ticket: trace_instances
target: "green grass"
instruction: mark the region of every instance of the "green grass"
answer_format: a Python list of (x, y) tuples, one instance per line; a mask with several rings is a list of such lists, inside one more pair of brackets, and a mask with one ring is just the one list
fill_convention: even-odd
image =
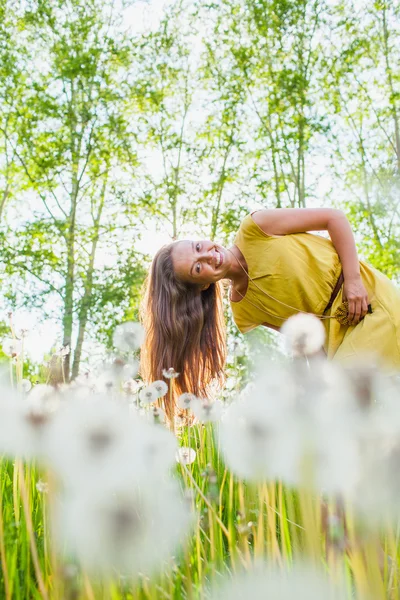
[(186, 427), (179, 442), (186, 447), (189, 443), (197, 452), (196, 462), (186, 467), (178, 464), (175, 475), (180, 481), (183, 489), (193, 490), (192, 501), (197, 514), (193, 533), (171, 566), (153, 577), (139, 580), (134, 584), (116, 580), (100, 584), (89, 580), (79, 569), (63, 564), (53, 549), (46, 516), (50, 511), (51, 494), (39, 493), (35, 486), (38, 479), (48, 480), (48, 474), (31, 465), (23, 465), (21, 461), (1, 460), (1, 564), (0, 597), (20, 599), (50, 598), (59, 599), (113, 599), (206, 598), (206, 590), (224, 575), (249, 568), (255, 559), (265, 559), (281, 568), (299, 558), (306, 558), (329, 573), (333, 579), (345, 581), (350, 599), (368, 591), (372, 599), (398, 599), (398, 540), (394, 529), (363, 535), (356, 529), (349, 511), (341, 522), (346, 524), (348, 541), (346, 549), (340, 524), (335, 531), (326, 532), (322, 516), (327, 511), (338, 514), (337, 503), (306, 491), (286, 488), (278, 482), (267, 482), (257, 485), (241, 482), (227, 470), (222, 460), (212, 424), (190, 427), (190, 438)]

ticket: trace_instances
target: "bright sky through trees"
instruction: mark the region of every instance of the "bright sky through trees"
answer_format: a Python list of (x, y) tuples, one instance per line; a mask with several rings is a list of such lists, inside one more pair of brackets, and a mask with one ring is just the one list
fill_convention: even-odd
[(230, 244), (244, 214), (258, 207), (335, 206), (343, 208), (353, 223), (361, 256), (393, 278), (398, 279), (400, 219), (398, 210), (400, 194), (400, 2), (342, 2), (334, 0), (302, 0), (293, 4), (276, 0), (223, 0), (212, 4), (197, 0), (177, 0), (140, 2), (113, 0), (32, 0), (28, 3), (2, 0), (0, 98), (2, 111), (0, 121), (0, 282), (5, 324), (7, 310), (13, 307), (15, 326), (32, 330), (26, 344), (35, 361), (55, 343), (72, 344), (71, 374), (76, 376), (81, 364), (110, 347), (112, 330), (120, 320), (136, 318), (141, 286), (151, 254), (172, 239), (201, 236)]

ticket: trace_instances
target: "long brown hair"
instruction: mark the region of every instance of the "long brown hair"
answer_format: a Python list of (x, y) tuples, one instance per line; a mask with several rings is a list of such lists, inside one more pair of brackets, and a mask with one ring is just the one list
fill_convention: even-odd
[(226, 359), (226, 330), (224, 321), (222, 297), (222, 282), (212, 283), (207, 289), (202, 291), (199, 286), (181, 281), (175, 276), (172, 258), (173, 243), (160, 249), (154, 258), (145, 285), (145, 290), (141, 310), (141, 318), (146, 334), (145, 341), (141, 349), (141, 374), (144, 380), (149, 383), (162, 378), (162, 371), (171, 367), (180, 374), (174, 381), (172, 402), (168, 393), (165, 398), (165, 407), (168, 418), (172, 419), (175, 413), (175, 399), (180, 393), (189, 392), (199, 396), (207, 397), (207, 386), (215, 379), (222, 384), (224, 377), (224, 367)]

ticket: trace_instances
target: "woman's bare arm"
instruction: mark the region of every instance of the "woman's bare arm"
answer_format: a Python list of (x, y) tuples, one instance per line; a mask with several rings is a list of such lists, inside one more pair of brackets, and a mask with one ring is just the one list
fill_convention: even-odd
[(341, 261), (344, 278), (344, 297), (349, 303), (349, 318), (352, 324), (358, 323), (368, 311), (368, 295), (361, 279), (359, 262), (353, 234), (350, 224), (342, 210), (326, 208), (316, 209), (274, 209), (257, 211), (252, 216), (253, 220), (267, 233), (274, 235), (281, 235), (311, 231), (327, 230)]

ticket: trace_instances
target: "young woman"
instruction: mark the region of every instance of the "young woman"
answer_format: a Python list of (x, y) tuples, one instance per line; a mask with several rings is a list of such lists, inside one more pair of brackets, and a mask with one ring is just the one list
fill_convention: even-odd
[[(393, 371), (400, 371), (400, 292), (386, 276), (358, 259), (356, 248), (350, 225), (342, 210), (322, 209), (284, 209), (262, 210), (251, 213), (242, 221), (233, 246), (229, 249), (209, 240), (182, 240), (163, 247), (154, 257), (147, 283), (142, 312), (146, 338), (142, 351), (141, 366), (142, 376), (148, 381), (159, 379), (165, 369), (172, 367), (180, 374), (175, 381), (176, 393), (189, 392), (204, 396), (212, 379), (222, 380), (226, 355), (225, 334), (222, 301), (222, 279), (230, 279), (230, 304), (235, 322), (243, 334), (260, 325), (278, 330), (286, 319), (299, 312), (311, 313), (321, 318), (326, 330), (325, 350), (329, 359), (344, 361), (367, 355), (374, 355), (382, 365)], [(330, 239), (304, 232), (328, 230)], [(175, 407), (166, 405), (168, 414), (172, 416)]]

